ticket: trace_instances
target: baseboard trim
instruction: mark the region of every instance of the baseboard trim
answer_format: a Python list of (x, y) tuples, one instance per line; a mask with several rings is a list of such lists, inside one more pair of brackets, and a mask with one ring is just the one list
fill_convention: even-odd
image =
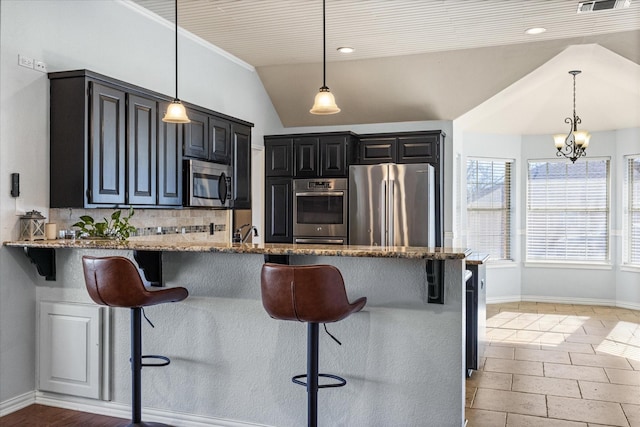
[(535, 302), (552, 303), (563, 304), (586, 305), (608, 306), (617, 307), (616, 300), (610, 299), (585, 298), (567, 297), (552, 297), (546, 296), (526, 295), (522, 295), (522, 302)]
[(495, 304), (519, 302), (537, 302), (562, 304), (593, 305), (617, 307), (640, 311), (640, 303), (605, 299), (584, 298), (564, 297), (534, 296), (536, 295), (524, 295), (520, 296), (487, 297), (486, 302), (488, 304)]
[[(115, 417), (129, 419), (131, 418), (131, 406), (119, 403), (100, 401), (70, 396), (65, 396), (42, 392), (35, 392), (35, 403), (45, 405)], [(191, 414), (175, 412), (151, 408), (142, 408), (143, 421), (163, 423), (171, 425), (178, 425), (182, 427), (274, 427), (263, 424), (259, 424)]]
[(622, 301), (618, 301), (617, 303), (617, 307), (640, 311), (640, 303), (628, 302)]
[(511, 303), (516, 302), (521, 302), (521, 298), (518, 294), (518, 296), (511, 296), (491, 297), (487, 297), (486, 299), (486, 303), (489, 304)]
[(0, 403), (0, 417), (4, 416), (17, 411), (32, 404), (36, 402), (35, 391), (31, 391), (12, 398)]

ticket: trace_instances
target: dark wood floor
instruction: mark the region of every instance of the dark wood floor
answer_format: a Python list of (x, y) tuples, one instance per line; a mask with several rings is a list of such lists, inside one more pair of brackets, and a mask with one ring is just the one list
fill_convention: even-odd
[(0, 418), (0, 427), (41, 427), (110, 427), (123, 426), (128, 424), (130, 420), (123, 419), (100, 415), (65, 409), (35, 404), (27, 407)]

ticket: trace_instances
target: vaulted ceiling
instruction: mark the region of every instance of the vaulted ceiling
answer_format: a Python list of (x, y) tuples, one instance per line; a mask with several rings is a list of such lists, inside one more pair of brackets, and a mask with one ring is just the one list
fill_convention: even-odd
[[(578, 1), (553, 0), (504, 1), (500, 0), (326, 0), (327, 83), (342, 111), (337, 115), (317, 116), (308, 113), (315, 95), (322, 82), (322, 2), (318, 0), (274, 0), (252, 1), (224, 0), (179, 0), (179, 26), (255, 67), (285, 127), (433, 120), (451, 120), (464, 116), (470, 129), (512, 133), (550, 133), (564, 130), (563, 118), (571, 113), (571, 68), (584, 71), (577, 79), (577, 103), (584, 123), (591, 117), (590, 130), (640, 126), (640, 0), (632, 0), (627, 8), (577, 14)], [(165, 0), (133, 0), (169, 22), (174, 22), (174, 2)], [(481, 120), (469, 118), (469, 112), (492, 98), (482, 109)], [(537, 35), (527, 35), (523, 32), (530, 27), (545, 27), (547, 32)], [(339, 46), (352, 46), (356, 51), (346, 56), (337, 52)], [(497, 101), (508, 96), (508, 108)]]

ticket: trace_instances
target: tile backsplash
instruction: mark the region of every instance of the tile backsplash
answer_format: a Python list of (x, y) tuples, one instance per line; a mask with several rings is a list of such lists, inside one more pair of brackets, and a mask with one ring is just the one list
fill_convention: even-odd
[[(136, 237), (180, 234), (184, 236), (188, 235), (201, 238), (206, 235), (211, 236), (206, 239), (216, 242), (229, 242), (231, 237), (230, 210), (200, 209), (142, 209), (135, 209), (130, 222), (136, 229)], [(56, 224), (58, 230), (71, 229), (73, 224), (79, 220), (80, 216), (89, 215), (98, 221), (109, 217), (115, 209), (50, 208), (47, 221)], [(128, 215), (128, 208), (122, 208), (122, 215)], [(214, 230), (214, 234), (210, 235), (211, 226)]]

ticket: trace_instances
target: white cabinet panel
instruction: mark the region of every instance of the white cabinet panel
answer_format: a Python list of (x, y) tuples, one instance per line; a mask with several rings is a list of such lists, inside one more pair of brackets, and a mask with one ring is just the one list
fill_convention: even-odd
[(39, 334), (39, 390), (61, 393), (98, 399), (105, 397), (102, 385), (103, 379), (103, 365), (108, 357), (103, 357), (103, 350), (107, 334), (103, 334), (103, 328), (108, 325), (104, 318), (108, 312), (106, 308), (95, 305), (76, 304), (53, 302), (40, 302)]

